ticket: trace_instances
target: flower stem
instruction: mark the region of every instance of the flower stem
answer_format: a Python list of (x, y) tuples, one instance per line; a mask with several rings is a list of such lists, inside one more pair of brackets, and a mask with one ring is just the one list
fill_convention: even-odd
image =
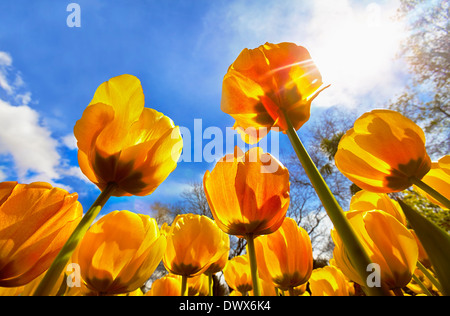
[(412, 183), (427, 193), (441, 203), (447, 208), (450, 209), (450, 200), (448, 199), (430, 186), (418, 178), (412, 177), (411, 179)]
[[(360, 242), (356, 234), (347, 219), (342, 209), (315, 165), (302, 143), (297, 133), (289, 119), (288, 115), (285, 114), (286, 121), (288, 126), (287, 133), (291, 143), (297, 155), (299, 160), (302, 165), (326, 211), (336, 230), (343, 242), (353, 265), (357, 271), (362, 280), (366, 280), (367, 276), (367, 266), (372, 263)], [(387, 295), (381, 287), (367, 287), (367, 291), (369, 295)]]
[(57, 281), (77, 246), (102, 208), (115, 191), (116, 187), (116, 183), (110, 183), (100, 194), (96, 200), (82, 218), (80, 222), (62, 248), (47, 271), (33, 295), (36, 296), (46, 296), (50, 294), (49, 292), (52, 288), (55, 282)]
[(188, 279), (186, 275), (182, 275), (181, 290), (181, 296), (187, 296), (188, 294), (187, 279)]
[(213, 275), (214, 274), (210, 273), (209, 272), (208, 277), (209, 292), (208, 296), (213, 296), (213, 283), (214, 285), (213, 279)]
[(247, 243), (247, 247), (250, 264), (251, 273), (252, 279), (253, 290), (254, 296), (259, 296), (261, 295), (260, 291), (258, 274), (256, 256), (254, 242), (254, 235), (249, 233), (246, 237)]
[(433, 296), (421, 281), (415, 274), (412, 274), (412, 278), (419, 286), (425, 295), (426, 294), (428, 296)]
[(438, 291), (442, 293), (443, 291), (441, 284), (439, 282), (422, 263), (418, 260), (416, 265), (419, 269), (430, 281), (438, 290)]

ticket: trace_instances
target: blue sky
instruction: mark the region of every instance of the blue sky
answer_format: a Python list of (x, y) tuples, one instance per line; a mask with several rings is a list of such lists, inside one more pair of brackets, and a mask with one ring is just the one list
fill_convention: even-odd
[[(79, 193), (79, 198), (86, 210), (100, 192), (84, 178), (78, 167), (72, 128), (90, 101), (98, 85), (114, 76), (127, 73), (137, 76), (142, 82), (147, 107), (152, 107), (170, 117), (177, 125), (186, 127), (193, 133), (194, 119), (202, 119), (203, 130), (210, 126), (219, 127), (224, 133), (235, 121), (220, 110), (222, 79), (228, 67), (244, 48), (253, 48), (268, 42), (290, 41), (306, 47), (318, 65), (325, 82), (333, 85), (313, 102), (313, 116), (331, 105), (350, 108), (357, 112), (368, 108), (381, 106), (400, 92), (408, 77), (403, 63), (394, 58), (402, 34), (400, 25), (390, 20), (398, 1), (304, 0), (273, 1), (177, 0), (144, 1), (110, 0), (82, 0), (74, 1), (52, 0), (5, 0), (0, 2), (0, 181), (17, 180), (21, 182), (46, 181)], [(177, 168), (150, 197), (112, 198), (105, 207), (104, 213), (115, 209), (126, 209), (146, 213), (152, 201), (174, 202), (189, 181), (200, 181), (205, 171), (212, 168), (214, 163), (203, 162), (180, 162)], [(81, 10), (81, 27), (68, 28), (66, 6), (72, 2), (79, 3)], [(285, 135), (276, 135), (280, 140), (280, 157), (290, 149)], [(209, 141), (204, 139), (202, 147)]]

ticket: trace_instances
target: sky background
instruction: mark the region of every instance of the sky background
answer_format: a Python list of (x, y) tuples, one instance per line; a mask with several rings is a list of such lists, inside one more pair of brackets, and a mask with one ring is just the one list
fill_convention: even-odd
[[(332, 86), (313, 101), (312, 116), (320, 115), (321, 111), (332, 106), (348, 108), (356, 113), (382, 106), (399, 94), (409, 79), (405, 64), (395, 57), (403, 34), (403, 25), (392, 18), (398, 5), (397, 1), (308, 0), (265, 1), (259, 0), (162, 0), (156, 1), (130, 0), (1, 0), (0, 5), (0, 181), (18, 181), (22, 183), (45, 181), (79, 194), (79, 199), (86, 211), (100, 192), (78, 169), (76, 141), (72, 130), (101, 83), (115, 76), (127, 73), (137, 76), (141, 80), (147, 105), (167, 115), (178, 125), (190, 129), (193, 144), (194, 119), (201, 119), (203, 131), (210, 126), (219, 128), (224, 132), (235, 123), (232, 118), (220, 110), (222, 80), (229, 66), (244, 48), (254, 48), (266, 42), (294, 42), (307, 48), (321, 71), (324, 82)], [(143, 197), (111, 198), (102, 212), (125, 209), (148, 214), (150, 204), (155, 201), (169, 203), (177, 201), (189, 182), (201, 180), (205, 171), (213, 168), (214, 162), (180, 162), (177, 168), (151, 196)], [(67, 27), (66, 20), (70, 13), (65, 10), (70, 2), (79, 3), (81, 10), (81, 27)], [(291, 151), (286, 135), (280, 134), (280, 160)], [(307, 126), (299, 131), (300, 137), (307, 137)], [(194, 145), (203, 147), (210, 141), (206, 139)]]

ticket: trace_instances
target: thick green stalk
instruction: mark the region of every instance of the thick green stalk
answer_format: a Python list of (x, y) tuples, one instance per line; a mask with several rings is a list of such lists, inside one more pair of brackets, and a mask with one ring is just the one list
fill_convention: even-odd
[(450, 209), (450, 200), (431, 187), (421, 180), (414, 177), (412, 178), (411, 179), (412, 183), (427, 193), (435, 199), (441, 203), (448, 209)]
[[(309, 179), (324, 207), (337, 232), (342, 240), (344, 244), (352, 263), (357, 271), (362, 280), (366, 280), (367, 276), (367, 269), (369, 264), (372, 263), (360, 242), (356, 234), (347, 219), (342, 209), (304, 147), (287, 115), (285, 115), (286, 121), (288, 125), (287, 133), (291, 143)], [(385, 295), (383, 289), (378, 287), (365, 287), (369, 295)]]
[(92, 223), (97, 216), (104, 205), (114, 192), (117, 184), (111, 183), (103, 190), (87, 212), (82, 218), (80, 222), (75, 229), (47, 271), (33, 295), (36, 296), (48, 296), (51, 289), (60, 276), (63, 271), (81, 239), (82, 239)]
[(254, 235), (250, 234), (246, 236), (247, 244), (247, 248), (249, 259), (252, 279), (253, 289), (254, 296), (259, 296), (261, 295), (260, 291), (258, 274), (257, 265), (256, 255), (254, 243)]

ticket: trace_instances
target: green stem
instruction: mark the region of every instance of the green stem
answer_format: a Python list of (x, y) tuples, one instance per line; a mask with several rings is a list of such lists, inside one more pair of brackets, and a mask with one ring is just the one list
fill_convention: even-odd
[(55, 283), (57, 281), (79, 243), (102, 208), (115, 191), (116, 187), (116, 183), (110, 183), (100, 194), (90, 208), (82, 218), (80, 222), (62, 248), (47, 271), (33, 295), (36, 296), (46, 296), (50, 295), (50, 291)]
[(254, 296), (259, 296), (261, 295), (260, 291), (258, 273), (256, 256), (254, 242), (254, 238), (253, 234), (248, 234), (246, 237), (248, 250), (248, 254), (250, 263), (251, 274), (252, 278), (253, 290)]
[(213, 275), (214, 274), (210, 273), (209, 272), (208, 277), (209, 292), (208, 296), (213, 296), (213, 283), (214, 285), (213, 279)]
[(448, 199), (430, 186), (421, 180), (414, 177), (411, 178), (412, 183), (427, 193), (435, 199), (441, 203), (448, 209), (450, 209), (450, 200)]
[(431, 282), (438, 290), (439, 292), (443, 293), (443, 290), (441, 285), (437, 279), (433, 276), (425, 266), (418, 260), (416, 265), (419, 269)]
[[(336, 230), (343, 242), (348, 253), (352, 263), (362, 280), (365, 281), (367, 277), (367, 266), (372, 263), (360, 242), (356, 234), (347, 219), (342, 209), (304, 147), (287, 115), (285, 115), (286, 121), (288, 125), (287, 134), (300, 162), (302, 165), (326, 211)], [(376, 287), (367, 287), (368, 295), (386, 295), (382, 288)]]
[(419, 286), (424, 293), (428, 296), (433, 296), (425, 286), (415, 274), (414, 275), (413, 273), (412, 278)]
[(186, 275), (182, 275), (181, 290), (181, 296), (188, 296), (188, 294), (187, 279), (188, 279)]

